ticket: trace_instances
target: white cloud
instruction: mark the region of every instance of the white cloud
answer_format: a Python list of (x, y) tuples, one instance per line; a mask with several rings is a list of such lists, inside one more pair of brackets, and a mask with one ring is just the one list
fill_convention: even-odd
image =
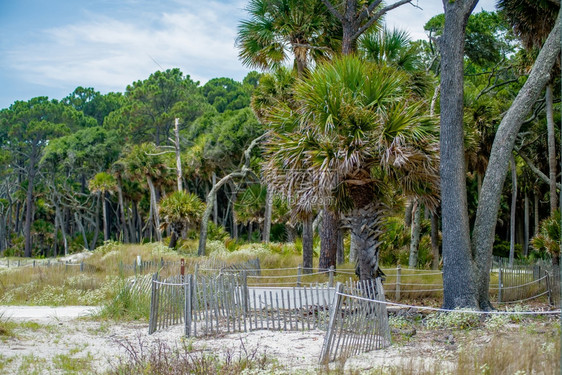
[(237, 15), (242, 15), (240, 3), (232, 5), (213, 2), (190, 2), (176, 8), (173, 13), (163, 11), (134, 18), (120, 19), (106, 15), (92, 14), (83, 22), (66, 25), (44, 31), (40, 39), (19, 47), (8, 53), (5, 61), (20, 72), (26, 80), (35, 84), (64, 87), (91, 86), (102, 91), (121, 90), (134, 81), (147, 78), (149, 74), (157, 70), (178, 67), (186, 74), (190, 74), (194, 79), (203, 81), (220, 76), (229, 76), (240, 79), (247, 71), (238, 61), (234, 42), (236, 35)]

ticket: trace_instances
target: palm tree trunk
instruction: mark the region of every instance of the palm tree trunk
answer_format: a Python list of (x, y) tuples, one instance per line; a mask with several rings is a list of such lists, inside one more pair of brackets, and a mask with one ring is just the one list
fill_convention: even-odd
[(125, 208), (122, 189), (122, 181), (120, 176), (118, 176), (117, 179), (117, 188), (119, 208), (119, 214), (121, 223), (121, 227), (123, 231), (123, 236), (124, 236), (123, 240), (126, 244), (127, 243), (131, 242), (129, 233), (125, 217)]
[(355, 237), (358, 250), (360, 280), (370, 280), (376, 277), (376, 273), (379, 267), (379, 243), (378, 238), (382, 232), (380, 228), (382, 217), (380, 213), (379, 206), (373, 203), (371, 203), (362, 208), (356, 208), (351, 211), (349, 218), (351, 230)]
[(334, 213), (330, 208), (324, 206), (322, 221), (322, 228), (320, 232), (321, 238), (321, 247), (319, 261), (319, 269), (323, 270), (328, 269), (332, 266), (336, 267), (336, 262), (338, 241), (339, 223), (338, 215)]
[(100, 200), (99, 193), (97, 197), (95, 216), (95, 222), (94, 235), (91, 242), (90, 249), (93, 250), (96, 248), (97, 239), (99, 234), (99, 218), (100, 204)]
[(270, 242), (271, 225), (272, 215), (272, 207), (273, 199), (271, 189), (268, 185), (267, 187), (264, 217), (263, 232), (262, 241), (266, 243)]
[(556, 174), (557, 170), (556, 147), (554, 118), (553, 99), (553, 88), (551, 83), (546, 86), (546, 113), (547, 125), (548, 147), (549, 174), (550, 204), (550, 214), (551, 216), (558, 207), (558, 198), (556, 188)]
[(104, 242), (109, 240), (109, 221), (108, 217), (107, 200), (107, 192), (104, 191), (99, 194), (102, 199), (103, 223), (104, 241)]
[(534, 212), (534, 228), (533, 235), (537, 234), (539, 230), (539, 225), (540, 221), (539, 216), (539, 196), (537, 191), (533, 191), (534, 202), (533, 206)]
[(409, 259), (409, 268), (416, 268), (418, 261), (418, 256), (419, 244), (421, 232), (421, 212), (422, 207), (419, 202), (416, 202), (414, 206), (414, 213), (413, 215), (414, 219), (411, 228), (411, 237)]
[(303, 222), (302, 246), (303, 260), (303, 264), (304, 272), (308, 273), (312, 272), (313, 262), (313, 224), (313, 215), (308, 215)]

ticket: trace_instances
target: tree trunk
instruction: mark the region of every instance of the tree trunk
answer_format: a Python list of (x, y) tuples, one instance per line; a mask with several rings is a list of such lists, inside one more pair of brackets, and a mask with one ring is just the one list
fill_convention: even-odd
[(175, 148), (176, 164), (177, 186), (178, 191), (182, 191), (183, 190), (182, 181), (182, 175), (181, 156), (180, 149), (179, 126), (179, 118), (175, 118), (174, 130), (175, 138), (174, 146)]
[(160, 225), (156, 193), (155, 187), (152, 180), (150, 176), (146, 175), (147, 181), (150, 191), (150, 205), (152, 212), (153, 217), (154, 229), (156, 237), (156, 241), (161, 242), (162, 238), (160, 230)]
[(77, 212), (74, 212), (74, 217), (80, 232), (81, 232), (82, 237), (84, 242), (84, 248), (88, 250), (90, 250), (92, 249), (89, 249), (89, 245), (87, 239), (86, 233), (84, 229), (84, 227), (79, 216)]
[(555, 128), (553, 102), (553, 86), (551, 83), (546, 86), (546, 112), (547, 126), (548, 148), (549, 173), (550, 209), (550, 214), (551, 216), (558, 207), (558, 197), (556, 187), (556, 174), (557, 170)]
[[(217, 192), (215, 191), (213, 199), (214, 204), (213, 205), (213, 221), (216, 226), (218, 222), (218, 213), (217, 196)], [(216, 175), (214, 171), (212, 174), (212, 185), (215, 186), (216, 184)]]
[(339, 228), (338, 232), (337, 247), (337, 264), (340, 265), (344, 263), (345, 263), (344, 244), (344, 237), (345, 233), (343, 228)]
[(352, 232), (355, 236), (359, 260), (359, 272), (361, 280), (370, 280), (376, 278), (379, 265), (379, 249), (380, 243), (378, 239), (382, 231), (380, 227), (382, 220), (378, 204), (370, 203), (362, 208), (354, 208), (350, 213), (348, 218)]
[(470, 238), (470, 231), (467, 204), (463, 117), (464, 52), (465, 30), (468, 19), (478, 0), (456, 1), (443, 0), (445, 12), (445, 24), (440, 49), (442, 54), (441, 95), (440, 107), (441, 113), (440, 153), (441, 157), (440, 173), (441, 180), (442, 228), (443, 239), (442, 243), (444, 296), (443, 307), (451, 309), (459, 307), (473, 308), (477, 306)]
[(350, 231), (350, 247), (349, 262), (353, 264), (353, 263), (357, 263), (358, 259), (358, 240), (356, 236), (353, 231)]
[(509, 266), (513, 268), (513, 264), (515, 253), (515, 244), (516, 222), (516, 214), (517, 192), (517, 174), (515, 158), (512, 153), (511, 162), (512, 186), (511, 208), (510, 213), (510, 243), (509, 262)]
[(525, 210), (523, 221), (523, 231), (524, 235), (523, 242), (523, 254), (526, 258), (528, 254), (529, 256), (529, 215), (529, 197), (527, 196), (527, 192), (525, 192), (525, 196), (524, 200)]
[(419, 201), (414, 205), (414, 218), (413, 223), (411, 229), (411, 237), (409, 259), (409, 268), (417, 268), (419, 246), (421, 231), (421, 215), (422, 207)]
[(534, 200), (533, 208), (534, 210), (534, 228), (533, 235), (536, 235), (539, 231), (539, 226), (540, 222), (539, 215), (539, 193), (536, 191), (533, 192)]
[(35, 172), (35, 145), (33, 145), (31, 156), (29, 161), (29, 165), (28, 184), (26, 196), (26, 213), (24, 231), (25, 242), (24, 253), (25, 257), (32, 257), (32, 249), (31, 228), (33, 212), (33, 193)]
[(432, 269), (436, 271), (439, 267), (440, 254), (439, 249), (439, 216), (435, 213), (431, 213), (431, 243), (433, 259), (432, 260)]
[(177, 235), (175, 230), (172, 230), (171, 235), (169, 246), (170, 249), (172, 249), (176, 247), (178, 238), (178, 235)]
[(103, 220), (103, 224), (104, 242), (109, 240), (109, 222), (107, 204), (108, 204), (107, 199), (107, 192), (104, 191), (100, 193), (100, 197), (102, 200)]
[(314, 235), (312, 227), (313, 219), (313, 215), (308, 215), (303, 222), (302, 242), (303, 264), (303, 268), (305, 273), (311, 273), (313, 266), (313, 235)]
[(90, 249), (93, 250), (96, 248), (97, 239), (99, 234), (99, 214), (101, 201), (99, 194), (98, 194), (97, 198), (95, 216), (95, 222), (94, 235), (91, 242)]
[(408, 198), (405, 209), (404, 222), (405, 227), (410, 227), (412, 223), (412, 214), (415, 200), (412, 198)]
[(297, 235), (295, 227), (293, 225), (289, 223), (288, 222), (285, 226), (286, 234), (286, 242), (295, 242)]
[(262, 241), (269, 244), (271, 230), (272, 210), (273, 198), (271, 190), (269, 186), (267, 186), (267, 190), (266, 197), (264, 217), (263, 234)]
[(478, 294), (480, 307), (484, 309), (490, 308), (488, 293), (493, 242), (502, 189), (506, 176), (516, 137), (533, 104), (539, 97), (544, 87), (550, 79), (550, 73), (560, 51), (560, 13), (557, 21), (548, 38), (542, 48), (535, 62), (528, 78), (499, 125), (492, 147), (487, 170), (484, 179), (478, 205), (473, 234), (473, 245), (478, 273)]
[(122, 229), (123, 233), (123, 240), (125, 243), (129, 243), (133, 241), (131, 241), (126, 219), (125, 216), (125, 208), (123, 196), (122, 185), (122, 181), (121, 176), (117, 176), (117, 189), (119, 209), (119, 214), (121, 225), (120, 225)]
[(338, 216), (331, 210), (325, 206), (323, 211), (322, 224), (322, 228), (320, 232), (321, 240), (321, 245), (319, 261), (319, 269), (324, 270), (328, 269), (332, 266), (336, 267), (336, 262), (338, 242), (339, 222)]

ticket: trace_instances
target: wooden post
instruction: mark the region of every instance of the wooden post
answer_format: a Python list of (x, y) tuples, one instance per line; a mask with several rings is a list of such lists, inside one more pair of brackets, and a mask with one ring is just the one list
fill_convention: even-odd
[[(193, 279), (192, 275), (187, 275), (186, 283), (184, 286), (184, 316), (185, 332), (185, 336), (189, 337), (191, 335), (192, 313), (192, 289)], [(183, 264), (183, 258), (182, 261)]]
[(336, 317), (338, 316), (342, 301), (342, 297), (340, 293), (342, 293), (343, 289), (343, 285), (339, 281), (336, 286), (335, 294), (330, 307), (330, 318), (321, 353), (320, 360), (320, 364), (326, 365), (330, 360), (330, 354), (334, 340), (335, 334), (337, 329), (336, 326)]
[[(551, 288), (551, 284), (549, 276), (549, 273), (546, 273), (546, 284), (549, 304), (552, 305), (553, 305), (552, 292)], [(553, 270), (555, 271), (555, 269), (553, 266)]]
[(400, 287), (401, 279), (401, 266), (400, 263), (397, 267), (396, 279), (395, 284), (395, 300), (398, 301), (400, 300), (401, 286)]
[(183, 276), (185, 275), (185, 260), (186, 259), (182, 258), (180, 260), (180, 275)]
[(158, 285), (155, 281), (159, 280), (158, 279), (158, 275), (159, 274), (155, 273), (152, 278), (151, 287), (151, 303), (150, 307), (149, 326), (149, 334), (155, 333), (158, 317)]
[(332, 287), (334, 286), (334, 267), (332, 264), (329, 269), (329, 286)]
[(297, 278), (297, 287), (300, 287), (301, 285), (302, 268), (302, 264), (300, 264), (298, 265)]
[(502, 272), (501, 263), (498, 269), (498, 303), (501, 303), (502, 299)]

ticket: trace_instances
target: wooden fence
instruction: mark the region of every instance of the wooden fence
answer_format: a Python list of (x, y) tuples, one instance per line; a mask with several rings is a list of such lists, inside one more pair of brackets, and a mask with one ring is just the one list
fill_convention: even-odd
[(337, 284), (334, 298), (330, 311), (330, 318), (320, 357), (320, 363), (325, 364), (331, 361), (339, 360), (344, 361), (349, 357), (360, 353), (387, 347), (391, 344), (387, 312), (382, 284), (379, 279), (354, 283)]

